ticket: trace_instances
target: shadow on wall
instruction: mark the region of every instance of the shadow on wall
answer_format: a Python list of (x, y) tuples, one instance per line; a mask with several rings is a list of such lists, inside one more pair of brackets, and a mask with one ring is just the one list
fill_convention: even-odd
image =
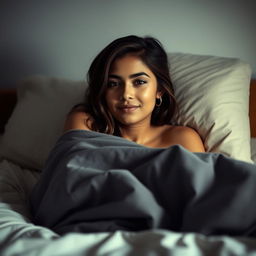
[(1, 66), (0, 73), (0, 88), (15, 88), (17, 85), (17, 81), (27, 76), (31, 75), (31, 73), (35, 74), (46, 73), (50, 73), (51, 65), (47, 65), (49, 61), (45, 58), (40, 50), (36, 52), (32, 52), (33, 48), (25, 47), (23, 48), (19, 46), (7, 46), (1, 51), (0, 66)]

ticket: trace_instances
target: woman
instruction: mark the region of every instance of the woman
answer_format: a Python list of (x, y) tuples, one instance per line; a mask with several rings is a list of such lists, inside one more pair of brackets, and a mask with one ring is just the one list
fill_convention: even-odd
[(65, 130), (76, 129), (82, 129), (95, 131), (119, 136), (145, 146), (157, 148), (163, 148), (178, 144), (193, 152), (205, 152), (203, 144), (199, 135), (192, 129), (188, 127), (171, 125), (172, 118), (176, 109), (176, 104), (169, 72), (167, 55), (160, 43), (156, 39), (149, 37), (142, 38), (135, 36), (127, 36), (114, 41), (101, 51), (92, 63), (88, 73), (88, 83), (89, 85), (84, 104), (80, 104), (73, 108), (66, 121), (65, 126)]

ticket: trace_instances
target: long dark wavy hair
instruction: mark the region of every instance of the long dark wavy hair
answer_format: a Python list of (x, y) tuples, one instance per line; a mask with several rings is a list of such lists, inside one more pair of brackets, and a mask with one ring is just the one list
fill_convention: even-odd
[(152, 37), (139, 37), (134, 35), (130, 35), (115, 40), (108, 45), (96, 56), (91, 65), (87, 74), (88, 87), (85, 96), (85, 100), (84, 104), (85, 110), (92, 118), (91, 129), (95, 131), (115, 135), (120, 135), (119, 130), (118, 123), (111, 114), (108, 109), (105, 98), (105, 94), (107, 87), (109, 74), (112, 63), (117, 59), (129, 54), (139, 57), (148, 67), (156, 77), (158, 89), (163, 92), (161, 105), (154, 108), (151, 119), (151, 124), (157, 126), (166, 124), (170, 124), (176, 109), (176, 101), (174, 95), (172, 83), (170, 77), (168, 60), (167, 55), (160, 42), (156, 39)]

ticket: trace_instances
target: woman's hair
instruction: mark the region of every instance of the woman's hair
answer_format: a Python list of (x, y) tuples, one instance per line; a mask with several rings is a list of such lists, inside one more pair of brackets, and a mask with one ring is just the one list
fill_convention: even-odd
[(152, 113), (151, 122), (152, 125), (159, 125), (170, 124), (172, 118), (176, 109), (176, 104), (172, 84), (169, 73), (169, 67), (167, 55), (160, 42), (154, 38), (150, 37), (140, 37), (132, 35), (117, 39), (112, 42), (103, 49), (96, 57), (93, 61), (89, 69), (87, 76), (88, 86), (85, 97), (85, 110), (92, 118), (91, 130), (111, 134), (118, 135), (119, 133), (118, 123), (111, 114), (108, 109), (105, 98), (105, 94), (107, 87), (109, 74), (111, 66), (115, 60), (124, 56), (130, 54), (139, 58), (143, 61), (156, 77), (159, 90), (163, 92), (161, 105), (155, 107)]

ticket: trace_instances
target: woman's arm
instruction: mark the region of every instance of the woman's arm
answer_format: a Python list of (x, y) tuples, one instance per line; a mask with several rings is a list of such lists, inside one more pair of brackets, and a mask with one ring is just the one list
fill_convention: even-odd
[(192, 152), (205, 152), (204, 144), (203, 143), (201, 138), (197, 132), (193, 129), (189, 127), (181, 126), (177, 126), (173, 129), (171, 138), (178, 144), (182, 146), (188, 150)]
[(66, 119), (64, 127), (64, 131), (67, 131), (72, 129), (76, 129), (91, 130), (90, 128), (91, 126), (91, 120), (90, 115), (84, 112), (84, 108), (83, 107), (78, 105), (73, 108), (72, 109), (68, 115)]
[(205, 152), (204, 144), (203, 143), (201, 138), (197, 132), (193, 129), (188, 127), (185, 127), (182, 132), (181, 141), (184, 147), (190, 151), (193, 152)]

